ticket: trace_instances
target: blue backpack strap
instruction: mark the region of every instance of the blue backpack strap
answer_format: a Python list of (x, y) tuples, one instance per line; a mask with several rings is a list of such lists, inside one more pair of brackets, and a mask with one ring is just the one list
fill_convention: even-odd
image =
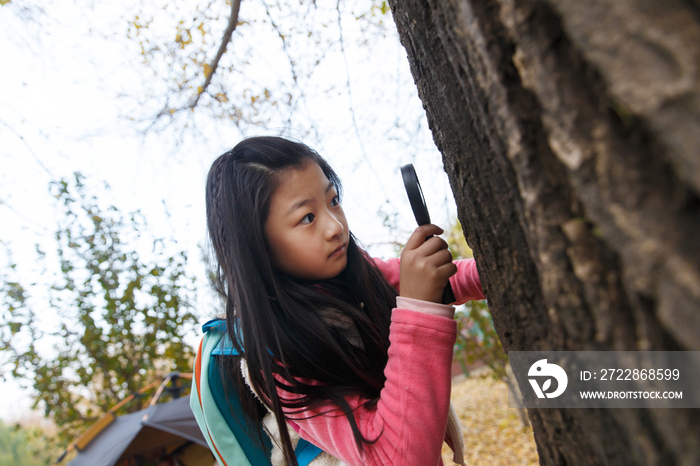
[(295, 455), (297, 459), (299, 466), (306, 466), (322, 452), (320, 448), (313, 444), (303, 439), (300, 439), (295, 450)]
[[(265, 432), (260, 422), (253, 422), (245, 416), (240, 405), (236, 388), (222, 377), (221, 369), (214, 356), (229, 356), (238, 354), (228, 337), (225, 319), (213, 319), (204, 324), (202, 328), (205, 334), (211, 332), (217, 340), (217, 344), (209, 351), (210, 359), (207, 369), (209, 390), (219, 412), (238, 441), (239, 446), (243, 451), (249, 462), (253, 465), (270, 465), (270, 455), (273, 444), (267, 435), (262, 435), (263, 441), (262, 448), (258, 441), (260, 434)], [(306, 466), (324, 450), (301, 438), (295, 449), (295, 455), (300, 466)]]
[[(226, 384), (222, 375), (219, 362), (212, 358), (208, 373), (210, 390), (218, 409), (235, 436), (249, 461), (254, 465), (270, 465), (270, 455), (272, 448), (272, 444), (268, 436), (264, 434), (261, 423), (251, 421), (243, 412), (238, 396), (237, 389), (230, 383)], [(263, 442), (262, 447), (258, 441), (262, 438)]]
[(206, 333), (213, 328), (218, 330), (222, 332), (226, 331), (226, 319), (215, 318), (210, 320), (203, 324), (202, 329), (203, 333)]
[[(212, 349), (216, 348), (219, 344), (223, 335), (222, 332), (213, 331), (205, 333), (200, 343), (195, 360), (190, 400), (190, 406), (197, 422), (212, 452), (216, 456), (217, 462), (223, 466), (255, 466), (255, 462), (249, 460), (238, 438), (232, 431), (214, 399), (209, 382), (209, 365), (216, 365), (216, 361), (210, 355)], [(241, 439), (245, 444), (246, 438)]]

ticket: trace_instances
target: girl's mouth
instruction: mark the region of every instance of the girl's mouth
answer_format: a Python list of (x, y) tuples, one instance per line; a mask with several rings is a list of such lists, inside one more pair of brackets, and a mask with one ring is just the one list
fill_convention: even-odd
[(329, 258), (334, 258), (342, 256), (345, 253), (346, 249), (346, 244), (342, 244), (344, 245), (339, 246), (334, 252), (329, 255)]

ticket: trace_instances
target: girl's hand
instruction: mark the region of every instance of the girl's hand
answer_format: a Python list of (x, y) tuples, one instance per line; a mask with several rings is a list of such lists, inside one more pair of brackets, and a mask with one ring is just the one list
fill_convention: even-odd
[(433, 236), (426, 240), (428, 236), (444, 233), (440, 227), (431, 224), (427, 224), (418, 227), (410, 237), (401, 254), (400, 269), (400, 296), (432, 302), (441, 303), (444, 290), (448, 283), (450, 277), (457, 272), (457, 267), (452, 261), (452, 256), (445, 241), (437, 236)]

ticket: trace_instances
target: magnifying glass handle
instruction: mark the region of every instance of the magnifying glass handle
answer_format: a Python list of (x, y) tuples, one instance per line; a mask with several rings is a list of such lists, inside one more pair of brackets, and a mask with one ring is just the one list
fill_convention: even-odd
[(450, 283), (449, 282), (444, 290), (442, 301), (443, 304), (451, 304), (455, 302), (456, 300)]
[[(416, 174), (415, 169), (412, 164), (407, 164), (401, 167), (401, 173), (408, 197), (417, 222), (419, 226), (430, 223), (430, 217), (426, 206), (421, 187)], [(449, 282), (444, 291), (442, 304), (450, 304), (455, 302), (454, 293)], [(426, 241), (432, 237), (432, 235), (426, 238)]]

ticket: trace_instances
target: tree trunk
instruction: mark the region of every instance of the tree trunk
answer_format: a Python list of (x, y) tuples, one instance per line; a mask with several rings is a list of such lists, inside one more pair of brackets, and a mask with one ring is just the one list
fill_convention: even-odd
[[(498, 334), (505, 350), (537, 350), (700, 350), (700, 58), (700, 0), (540, 0), (390, 0), (392, 12), (453, 191), (468, 242), (473, 249)], [(700, 465), (700, 418), (688, 409), (529, 409), (541, 465)]]

